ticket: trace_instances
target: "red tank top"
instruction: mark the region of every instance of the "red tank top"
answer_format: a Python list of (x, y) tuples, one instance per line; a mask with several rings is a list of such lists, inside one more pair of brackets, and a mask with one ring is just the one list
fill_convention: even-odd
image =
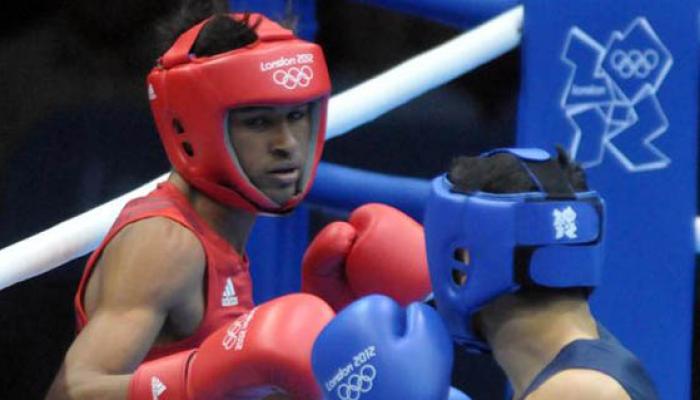
[(173, 343), (153, 346), (147, 355), (145, 360), (155, 359), (184, 350), (196, 347), (215, 330), (253, 308), (252, 285), (247, 257), (242, 257), (197, 214), (182, 193), (172, 184), (166, 182), (158, 185), (157, 189), (144, 197), (135, 199), (127, 203), (101, 244), (92, 254), (87, 263), (74, 300), (78, 333), (88, 322), (83, 302), (88, 281), (100, 255), (109, 242), (128, 224), (150, 217), (165, 217), (177, 222), (194, 233), (204, 248), (206, 259), (205, 285), (206, 291), (205, 309), (203, 318), (193, 335)]

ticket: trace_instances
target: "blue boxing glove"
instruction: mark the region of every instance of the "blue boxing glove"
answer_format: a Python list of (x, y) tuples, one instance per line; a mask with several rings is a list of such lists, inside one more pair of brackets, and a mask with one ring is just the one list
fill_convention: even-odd
[(350, 400), (398, 399), (407, 400), (449, 400), (450, 381), (453, 358), (451, 338), (438, 314), (432, 308), (420, 303), (412, 303), (405, 309), (388, 297), (380, 295), (371, 295), (354, 302), (337, 315), (322, 331), (314, 343), (312, 354), (312, 367), (316, 378), (323, 390), (325, 399)]

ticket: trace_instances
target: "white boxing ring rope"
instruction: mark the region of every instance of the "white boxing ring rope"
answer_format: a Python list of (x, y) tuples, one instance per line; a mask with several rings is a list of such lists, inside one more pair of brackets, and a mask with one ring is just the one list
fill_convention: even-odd
[(462, 35), (406, 61), (385, 72), (334, 97), (330, 104), (329, 111), (327, 139), (334, 138), (376, 118), (426, 92), (440, 86), (513, 49), (520, 43), (522, 31), (523, 15), (523, 6), (518, 6)]
[[(520, 43), (523, 18), (523, 7), (518, 6), (483, 24), (437, 47), (419, 55), (371, 79), (332, 98), (329, 108), (327, 138), (331, 139), (373, 120), (385, 113), (515, 48)], [(122, 196), (44, 231), (0, 250), (0, 289), (44, 273), (94, 250), (106, 233), (121, 209), (130, 199), (146, 194), (154, 188), (157, 182), (164, 180), (167, 173)], [(700, 219), (695, 220), (695, 232), (700, 231)], [(696, 251), (700, 251), (700, 240), (696, 236)]]

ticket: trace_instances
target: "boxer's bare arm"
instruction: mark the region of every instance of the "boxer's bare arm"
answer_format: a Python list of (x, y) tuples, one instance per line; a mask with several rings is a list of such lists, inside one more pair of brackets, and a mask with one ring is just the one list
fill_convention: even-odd
[(201, 295), (205, 256), (200, 243), (193, 233), (175, 222), (162, 218), (151, 218), (128, 226), (116, 236), (104, 251), (97, 267), (99, 274), (93, 274), (93, 279), (98, 279), (94, 307), (90, 314), (90, 321), (81, 332), (70, 347), (61, 368), (50, 389), (47, 399), (125, 399), (131, 374), (145, 357), (158, 335), (170, 310), (186, 299)]

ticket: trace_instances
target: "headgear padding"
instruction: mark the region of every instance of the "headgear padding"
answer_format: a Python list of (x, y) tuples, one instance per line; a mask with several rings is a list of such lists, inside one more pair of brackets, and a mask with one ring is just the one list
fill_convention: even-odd
[[(260, 21), (256, 29), (258, 39), (249, 45), (213, 56), (195, 57), (190, 51), (206, 20), (183, 33), (163, 56), (148, 76), (149, 99), (157, 127), (168, 157), (175, 169), (188, 182), (202, 192), (221, 203), (254, 212), (283, 213), (296, 206), (310, 189), (323, 148), (330, 83), (324, 56), (318, 45), (298, 39), (292, 33), (259, 14), (250, 14), (250, 21)], [(248, 106), (280, 106), (302, 104), (310, 102), (319, 102), (313, 111), (311, 146), (298, 193), (284, 204), (277, 204), (255, 187), (238, 165), (227, 130), (227, 116), (231, 109)], [(240, 20), (242, 15), (231, 14), (232, 18)]]
[[(457, 342), (474, 351), (481, 352), (489, 350), (488, 344), (472, 330), (472, 317), (476, 312), (500, 295), (514, 292), (523, 287), (536, 286), (552, 288), (595, 287), (599, 284), (603, 253), (604, 223), (604, 203), (595, 191), (572, 193), (568, 199), (549, 197), (528, 164), (537, 164), (549, 161), (549, 153), (539, 149), (500, 149), (484, 156), (505, 152), (514, 155), (542, 191), (510, 194), (496, 194), (480, 192), (458, 193), (446, 176), (440, 176), (432, 181), (432, 192), (427, 204), (424, 222), (430, 271), (437, 306)], [(468, 253), (466, 260), (459, 260), (460, 248)], [(526, 259), (516, 263), (516, 254)], [(525, 270), (517, 270), (516, 265), (522, 266)], [(466, 281), (460, 282), (458, 277), (465, 277)]]

